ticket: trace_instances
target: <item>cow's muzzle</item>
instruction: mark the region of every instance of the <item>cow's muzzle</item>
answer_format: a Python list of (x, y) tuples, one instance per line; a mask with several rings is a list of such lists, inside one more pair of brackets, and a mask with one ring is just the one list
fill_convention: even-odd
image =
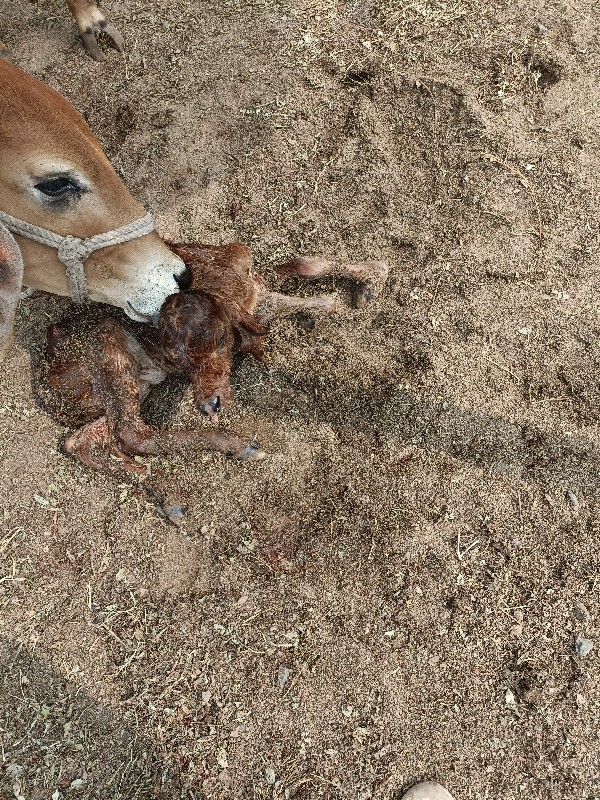
[(85, 276), (84, 262), (93, 251), (119, 244), (147, 235), (155, 229), (153, 218), (149, 213), (143, 217), (113, 230), (83, 239), (68, 235), (62, 236), (52, 231), (14, 217), (0, 210), (0, 221), (12, 232), (53, 248), (57, 249), (59, 259), (65, 266), (71, 297), (74, 303), (83, 304), (89, 302)]

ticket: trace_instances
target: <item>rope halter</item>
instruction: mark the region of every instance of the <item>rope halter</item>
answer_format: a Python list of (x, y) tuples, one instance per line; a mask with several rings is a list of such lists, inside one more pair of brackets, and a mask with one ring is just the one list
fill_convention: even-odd
[(74, 303), (83, 304), (89, 302), (84, 269), (84, 263), (90, 254), (96, 250), (126, 242), (143, 236), (153, 231), (155, 228), (152, 216), (148, 213), (143, 217), (116, 229), (83, 239), (68, 235), (62, 236), (42, 227), (26, 222), (0, 211), (0, 222), (13, 233), (54, 248), (58, 250), (58, 258), (65, 266), (71, 297)]

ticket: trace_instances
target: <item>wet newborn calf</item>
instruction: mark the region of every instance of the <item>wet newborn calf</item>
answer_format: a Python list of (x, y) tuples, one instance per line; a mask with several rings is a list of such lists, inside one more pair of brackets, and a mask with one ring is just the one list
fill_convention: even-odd
[[(298, 311), (329, 313), (335, 309), (335, 298), (331, 295), (303, 299), (268, 291), (264, 279), (254, 272), (251, 252), (241, 243), (218, 247), (200, 244), (170, 244), (171, 249), (186, 262), (190, 287), (166, 299), (154, 327), (106, 317), (94, 321), (87, 312), (73, 320), (49, 326), (47, 337), (47, 385), (50, 391), (46, 404), (63, 423), (80, 426), (65, 441), (65, 450), (90, 467), (145, 474), (145, 468), (130, 458), (136, 455), (152, 455), (191, 450), (215, 450), (249, 461), (265, 457), (257, 444), (219, 430), (160, 431), (144, 423), (140, 407), (149, 392), (169, 374), (183, 374), (190, 381), (197, 410), (211, 417), (231, 403), (233, 395), (230, 383), (231, 364), (236, 349), (262, 359), (265, 324), (277, 316)], [(297, 259), (276, 269), (281, 277), (317, 278), (334, 274), (358, 280), (360, 304), (379, 289), (388, 273), (381, 261), (337, 267), (322, 259)]]

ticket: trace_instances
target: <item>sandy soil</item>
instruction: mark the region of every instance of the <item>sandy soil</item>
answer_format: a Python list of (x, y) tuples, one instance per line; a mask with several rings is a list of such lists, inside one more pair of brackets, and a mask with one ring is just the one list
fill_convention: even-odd
[[(29, 373), (46, 325), (69, 304), (39, 294), (22, 303), (15, 345), (0, 375), (0, 477), (3, 523), (0, 533), (0, 796), (8, 798), (397, 798), (415, 779), (441, 780), (459, 799), (600, 799), (598, 645), (586, 657), (576, 654), (576, 637), (596, 638), (599, 610), (599, 263), (599, 13), (596, 2), (420, 2), (125, 1), (104, 3), (129, 42), (127, 53), (97, 65), (86, 56), (60, 0), (0, 1), (0, 33), (20, 65), (58, 89), (84, 114), (133, 192), (155, 213), (161, 233), (175, 238), (249, 242), (262, 269), (294, 254), (385, 259), (392, 268), (383, 296), (363, 311), (350, 308), (348, 285), (337, 283), (343, 310), (309, 330), (294, 318), (273, 325), (267, 365), (244, 361), (236, 373), (237, 402), (222, 423), (255, 436), (270, 453), (265, 463), (243, 466), (217, 456), (159, 462), (187, 497), (191, 515), (182, 530), (169, 527), (137, 489), (86, 471), (61, 453), (63, 430), (35, 404)], [(187, 396), (170, 424), (201, 426)]]

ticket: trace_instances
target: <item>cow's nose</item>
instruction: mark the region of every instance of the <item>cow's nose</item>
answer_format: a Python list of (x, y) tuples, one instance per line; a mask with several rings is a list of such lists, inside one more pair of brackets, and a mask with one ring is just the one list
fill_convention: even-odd
[(188, 290), (191, 283), (191, 275), (187, 267), (179, 274), (174, 274), (173, 276), (180, 290), (183, 291)]

